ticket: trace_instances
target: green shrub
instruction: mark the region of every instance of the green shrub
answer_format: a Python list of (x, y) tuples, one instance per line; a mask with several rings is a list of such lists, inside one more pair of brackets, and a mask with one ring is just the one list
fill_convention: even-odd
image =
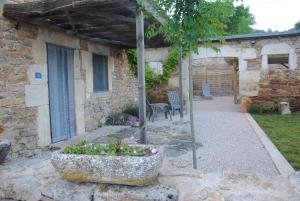
[(122, 113), (123, 113), (137, 117), (139, 117), (139, 109), (137, 105), (135, 104), (130, 104), (126, 106)]
[(273, 101), (269, 101), (261, 104), (257, 104), (255, 103), (250, 106), (248, 110), (249, 113), (255, 114), (272, 113), (276, 113), (278, 111), (278, 107), (277, 107), (276, 103), (272, 102)]
[(262, 111), (264, 113), (276, 113), (278, 110), (277, 104), (271, 101), (267, 101), (269, 102), (266, 102), (261, 105)]
[(255, 104), (253, 104), (248, 108), (248, 112), (254, 114), (258, 114), (262, 113), (261, 108), (258, 106), (260, 105), (258, 105), (254, 103)]
[(137, 156), (144, 156), (146, 152), (144, 148), (138, 147), (132, 147), (127, 144), (126, 144), (119, 142), (107, 144), (106, 145), (102, 144), (94, 144), (88, 143), (85, 141), (83, 141), (77, 144), (71, 145), (70, 145), (64, 148), (64, 153), (67, 154), (75, 154), (96, 155), (116, 155)]

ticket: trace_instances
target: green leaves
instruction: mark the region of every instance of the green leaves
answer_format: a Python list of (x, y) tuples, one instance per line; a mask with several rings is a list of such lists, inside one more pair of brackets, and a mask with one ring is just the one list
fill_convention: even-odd
[(74, 145), (70, 145), (64, 148), (64, 153), (67, 154), (74, 154), (95, 155), (108, 155), (115, 156), (113, 155), (132, 156), (144, 156), (146, 153), (144, 148), (140, 147), (132, 147), (127, 144), (119, 142), (112, 143), (108, 144), (92, 144), (85, 142), (87, 141), (83, 141), (79, 143)]
[(174, 49), (178, 49), (179, 45), (183, 45), (183, 47), (187, 48), (191, 47), (195, 51), (197, 51), (198, 43), (200, 39), (206, 46), (211, 46), (210, 38), (213, 37), (222, 39), (222, 37), (225, 33), (226, 23), (232, 15), (234, 7), (232, 0), (217, 0), (213, 1), (203, 0), (175, 0), (156, 0), (155, 2), (158, 8), (165, 8), (165, 13), (167, 13), (170, 20), (165, 25), (155, 26), (150, 28), (150, 35), (154, 35), (155, 31), (158, 33), (162, 32), (164, 34), (165, 40), (171, 44)]
[[(146, 87), (147, 91), (154, 89), (155, 87), (163, 85), (168, 83), (169, 79), (171, 76), (171, 74), (177, 70), (178, 62), (178, 53), (177, 49), (170, 49), (170, 51), (168, 57), (163, 63), (163, 72), (161, 75), (157, 75), (150, 67), (147, 62), (146, 64), (145, 62), (145, 77)], [(137, 61), (136, 50), (134, 49), (128, 49), (127, 52), (129, 63), (131, 65), (131, 69), (136, 76), (137, 76)], [(183, 57), (187, 56), (188, 50), (189, 49), (185, 48), (183, 50)]]
[(210, 47), (212, 46), (210, 38), (216, 38), (220, 39), (220, 42), (224, 42), (223, 35), (228, 34), (243, 34), (252, 32), (251, 26), (255, 24), (254, 16), (250, 13), (249, 8), (242, 5), (234, 7), (233, 0), (166, 0), (155, 0), (156, 8), (158, 8), (171, 19), (164, 25), (159, 25), (157, 24), (150, 26), (147, 32), (147, 37), (152, 37), (159, 33), (163, 33), (166, 41), (172, 45), (174, 49), (178, 49), (179, 45), (182, 45), (187, 48), (191, 47), (196, 53), (199, 40), (206, 46)]
[(227, 34), (247, 34), (253, 32), (251, 26), (255, 24), (255, 20), (254, 16), (250, 13), (249, 8), (250, 7), (245, 7), (244, 5), (240, 5), (240, 6), (235, 7), (233, 11), (233, 15), (228, 19), (230, 20), (224, 23), (228, 26), (227, 27), (226, 30)]
[(294, 27), (296, 30), (300, 30), (300, 21), (296, 23)]

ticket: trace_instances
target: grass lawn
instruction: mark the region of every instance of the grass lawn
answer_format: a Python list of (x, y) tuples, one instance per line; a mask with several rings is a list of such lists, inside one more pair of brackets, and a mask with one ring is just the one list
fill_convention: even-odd
[(273, 142), (284, 156), (296, 170), (300, 170), (300, 115), (288, 115), (266, 114), (251, 114), (257, 122), (264, 130), (268, 135)]

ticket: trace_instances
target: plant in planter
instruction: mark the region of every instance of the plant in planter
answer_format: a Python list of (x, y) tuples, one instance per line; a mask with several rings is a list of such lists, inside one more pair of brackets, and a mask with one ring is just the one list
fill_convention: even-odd
[(109, 144), (93, 144), (85, 142), (81, 142), (78, 144), (68, 146), (61, 152), (57, 152), (53, 154), (51, 162), (63, 178), (71, 181), (104, 183), (129, 185), (140, 186), (151, 184), (157, 178), (162, 159), (162, 154), (160, 150), (158, 151), (156, 147), (148, 145), (130, 145), (118, 142)]

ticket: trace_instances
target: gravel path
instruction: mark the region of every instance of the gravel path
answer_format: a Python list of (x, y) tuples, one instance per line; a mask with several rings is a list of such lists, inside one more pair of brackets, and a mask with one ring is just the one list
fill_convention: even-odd
[(202, 100), (194, 102), (196, 138), (198, 142), (202, 142), (203, 146), (198, 149), (198, 167), (205, 172), (228, 171), (250, 174), (258, 174), (268, 176), (278, 175), (279, 174), (273, 162), (268, 153), (263, 146), (251, 126), (245, 114), (238, 112), (238, 106), (233, 105), (233, 101), (231, 97), (222, 97), (211, 100)]

